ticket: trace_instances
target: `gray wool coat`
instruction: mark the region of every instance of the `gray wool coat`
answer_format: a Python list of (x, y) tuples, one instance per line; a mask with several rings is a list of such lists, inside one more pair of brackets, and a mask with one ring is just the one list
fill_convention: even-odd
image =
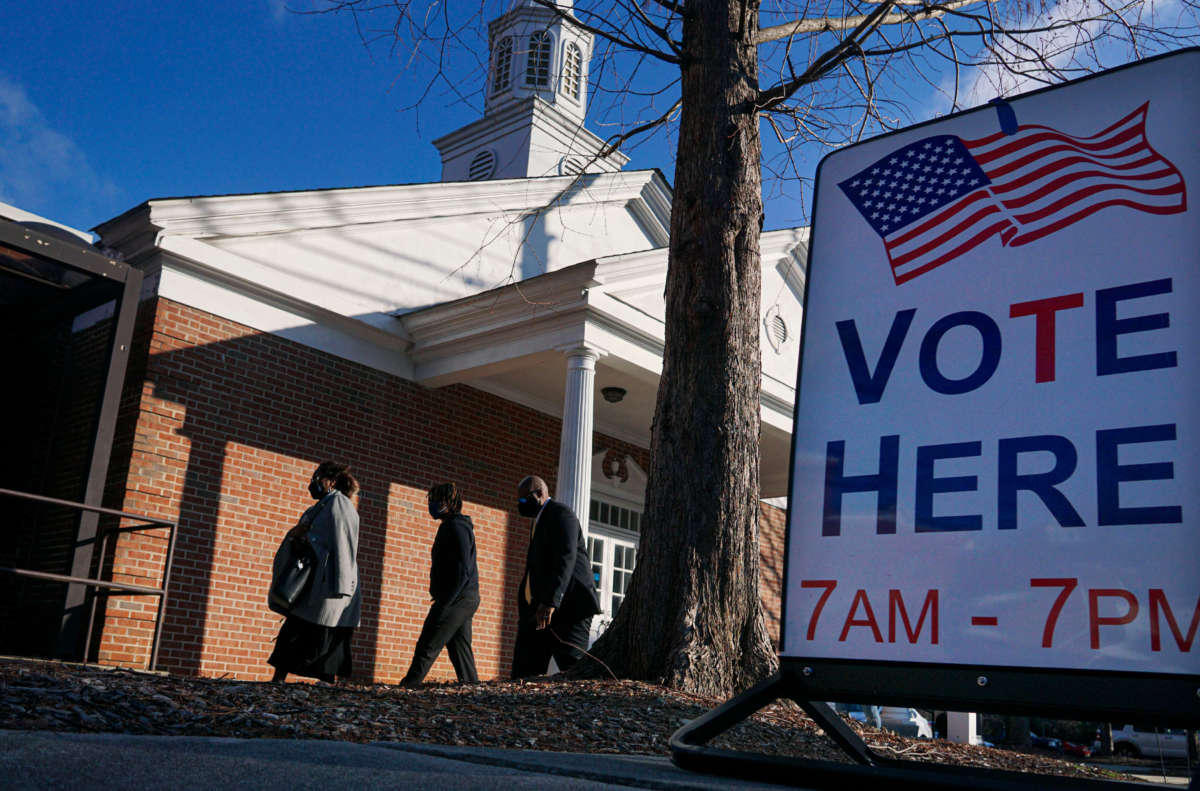
[(359, 534), (359, 517), (349, 498), (339, 490), (334, 490), (303, 514), (302, 521), (312, 520), (307, 536), (317, 555), (313, 584), (308, 593), (293, 609), (291, 614), (310, 622), (329, 627), (355, 627), (359, 625), (361, 612), (361, 594), (356, 556)]

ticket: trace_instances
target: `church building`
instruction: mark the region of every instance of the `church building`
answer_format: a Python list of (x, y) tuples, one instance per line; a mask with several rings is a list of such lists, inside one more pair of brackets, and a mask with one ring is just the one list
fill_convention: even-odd
[[(481, 678), (507, 677), (516, 631), (516, 600), (531, 525), (516, 512), (516, 483), (527, 474), (541, 475), (582, 522), (604, 609), (593, 629), (598, 634), (619, 607), (637, 560), (652, 419), (664, 345), (664, 292), (672, 189), (658, 169), (634, 170), (620, 151), (602, 158), (603, 141), (585, 128), (593, 37), (569, 16), (524, 0), (490, 23), (485, 116), (434, 141), (443, 165), (440, 182), (149, 200), (96, 227), (97, 247), (142, 274), (141, 293), (108, 466), (104, 506), (178, 524), (170, 558), (166, 529), (121, 533), (90, 561), (107, 579), (154, 587), (170, 574), (161, 620), (156, 597), (117, 595), (102, 597), (88, 651), (100, 663), (160, 669), (178, 673), (263, 680), (281, 618), (265, 606), (273, 555), (281, 538), (311, 501), (305, 487), (319, 461), (348, 462), (362, 484), (358, 557), (364, 614), (353, 645), (357, 678), (394, 684), (404, 675), (426, 611), (430, 548), (437, 525), (426, 511), (425, 493), (432, 484), (455, 481), (475, 526), (483, 601), (474, 621), (474, 648)], [(799, 228), (762, 234), (762, 586), (769, 624), (777, 637), (783, 563), (783, 512), (778, 504), (786, 492), (808, 229)], [(73, 323), (78, 338), (112, 318), (102, 306)], [(429, 680), (455, 678), (443, 654)]]

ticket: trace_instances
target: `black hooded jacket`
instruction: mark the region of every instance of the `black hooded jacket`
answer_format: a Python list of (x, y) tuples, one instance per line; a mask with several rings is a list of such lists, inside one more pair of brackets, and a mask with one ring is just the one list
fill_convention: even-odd
[(430, 574), (430, 594), (436, 602), (450, 603), (463, 596), (479, 600), (479, 579), (476, 558), (476, 549), (472, 521), (467, 515), (455, 514), (441, 520), (432, 548), (432, 562)]

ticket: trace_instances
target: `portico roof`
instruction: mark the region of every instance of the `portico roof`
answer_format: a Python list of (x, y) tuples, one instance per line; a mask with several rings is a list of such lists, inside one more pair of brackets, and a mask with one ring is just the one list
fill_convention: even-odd
[[(667, 249), (659, 249), (589, 260), (550, 273), (471, 296), (396, 316), (412, 344), (409, 354), (416, 380), (432, 388), (461, 382), (549, 414), (560, 415), (564, 408), (565, 354), (584, 347), (598, 353), (594, 386), (594, 424), (596, 431), (648, 448), (665, 338), (663, 291), (666, 277)], [(785, 494), (793, 407), (796, 358), (779, 365), (765, 362), (762, 393), (762, 484), (765, 498)], [(764, 234), (761, 247), (764, 271), (802, 272), (807, 233), (790, 230)], [(601, 390), (612, 385), (626, 390), (623, 400), (614, 403), (603, 399)], [(795, 298), (786, 312), (798, 330), (800, 299)]]

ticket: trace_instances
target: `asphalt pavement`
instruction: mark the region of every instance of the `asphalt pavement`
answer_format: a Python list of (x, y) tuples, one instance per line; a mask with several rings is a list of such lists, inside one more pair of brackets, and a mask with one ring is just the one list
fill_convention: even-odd
[(779, 791), (780, 786), (694, 774), (675, 767), (667, 758), (506, 750), (389, 743), (363, 744), (333, 741), (144, 736), (112, 734), (0, 731), (0, 787), (7, 791), (49, 791), (53, 789), (99, 791), (242, 791), (309, 791), (399, 789), (435, 789), (439, 791), (482, 791), (486, 789), (535, 789), (539, 791), (646, 788), (679, 791), (725, 789)]
[[(781, 786), (754, 781), (698, 774), (678, 768), (664, 757), (569, 753), (397, 743), (360, 744), (331, 740), (292, 740), (11, 731), (0, 731), (0, 789), (7, 791), (243, 791), (328, 791), (335, 788), (356, 791), (431, 789), (438, 791), (483, 791), (487, 789), (532, 789), (539, 791), (646, 788), (664, 791), (779, 791)], [(1165, 778), (1140, 773), (1140, 780), (1161, 784)], [(1186, 787), (1187, 780), (1179, 776), (1167, 782)], [(880, 776), (876, 787), (897, 787)]]

